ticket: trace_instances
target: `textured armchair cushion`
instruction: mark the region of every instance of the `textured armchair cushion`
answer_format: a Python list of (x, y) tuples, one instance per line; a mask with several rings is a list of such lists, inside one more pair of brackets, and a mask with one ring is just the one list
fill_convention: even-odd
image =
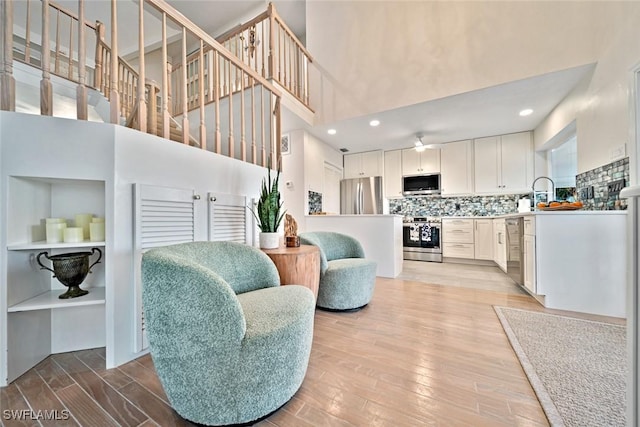
[(218, 425), (250, 422), (270, 413), (288, 401), (302, 384), (307, 367), (313, 332), (314, 297), (310, 290), (299, 285), (280, 286), (277, 271), (270, 259), (259, 250), (242, 244), (225, 242), (198, 242), (153, 249), (144, 254), (142, 260), (143, 304), (151, 354), (159, 377), (171, 404), (180, 415), (189, 420), (208, 425)]
[(301, 243), (319, 246), (321, 258), (321, 271), (317, 303), (318, 307), (334, 310), (346, 310), (363, 307), (370, 302), (374, 291), (377, 263), (364, 258), (364, 251), (360, 243), (353, 237), (339, 233), (329, 232), (308, 232), (299, 234)]

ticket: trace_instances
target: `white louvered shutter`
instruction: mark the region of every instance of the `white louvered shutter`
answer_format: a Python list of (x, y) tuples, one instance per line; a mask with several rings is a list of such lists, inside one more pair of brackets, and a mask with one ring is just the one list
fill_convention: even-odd
[(134, 351), (138, 352), (148, 347), (144, 324), (144, 315), (142, 304), (141, 258), (145, 251), (152, 248), (174, 244), (194, 241), (195, 231), (194, 201), (198, 199), (193, 190), (171, 188), (139, 184), (134, 184), (134, 252), (136, 329), (134, 347)]
[(209, 230), (208, 237), (210, 241), (230, 241), (242, 243), (252, 244), (251, 222), (249, 217), (250, 213), (246, 203), (246, 197), (237, 195), (213, 193), (209, 193), (208, 198), (209, 213), (208, 224)]

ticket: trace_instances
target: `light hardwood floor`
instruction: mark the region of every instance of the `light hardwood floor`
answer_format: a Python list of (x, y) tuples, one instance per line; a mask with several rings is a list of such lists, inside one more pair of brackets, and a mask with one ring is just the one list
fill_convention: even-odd
[[(480, 290), (467, 287), (431, 284), (409, 280), (378, 278), (372, 302), (363, 310), (353, 313), (316, 312), (313, 346), (306, 378), (300, 390), (285, 406), (257, 425), (264, 426), (503, 426), (542, 426), (549, 425), (493, 310), (493, 305), (543, 310), (530, 296), (507, 292)], [(1, 423), (6, 427), (35, 425), (132, 426), (174, 426), (189, 425), (170, 408), (148, 355), (113, 370), (105, 370), (104, 348), (50, 356), (6, 388), (0, 388), (0, 409), (69, 410), (72, 416), (67, 422), (33, 423), (4, 419), (0, 410)]]

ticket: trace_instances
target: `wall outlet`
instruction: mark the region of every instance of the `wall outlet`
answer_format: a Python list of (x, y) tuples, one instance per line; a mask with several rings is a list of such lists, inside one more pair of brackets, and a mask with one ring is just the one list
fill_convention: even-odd
[(610, 160), (614, 161), (625, 157), (626, 155), (626, 143), (625, 143), (611, 149), (610, 152)]
[(587, 194), (587, 199), (593, 199), (594, 197), (594, 186), (590, 185), (592, 186), (588, 186), (587, 189), (588, 193)]

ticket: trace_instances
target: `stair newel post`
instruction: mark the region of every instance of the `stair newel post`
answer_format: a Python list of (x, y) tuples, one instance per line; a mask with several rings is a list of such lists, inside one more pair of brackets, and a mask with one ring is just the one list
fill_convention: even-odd
[(186, 40), (187, 36), (186, 27), (182, 26), (182, 93), (182, 131), (183, 143), (189, 145), (189, 130), (188, 107), (188, 103), (187, 58), (187, 42)]
[(5, 23), (4, 27), (0, 32), (0, 110), (9, 111), (15, 111), (15, 80), (13, 74), (13, 0), (4, 0), (0, 2), (0, 22)]
[(170, 64), (168, 63), (167, 42), (167, 33), (166, 29), (167, 25), (165, 11), (162, 14), (162, 64), (164, 64), (162, 71), (162, 137), (166, 139), (170, 139), (170, 129), (169, 94), (170, 90), (169, 85)]
[(256, 121), (255, 108), (256, 110), (255, 101), (255, 79), (252, 77), (250, 77), (251, 85), (251, 160), (253, 164), (257, 164), (256, 139), (256, 128), (255, 130)]
[(78, 74), (77, 99), (77, 120), (87, 120), (88, 116), (86, 77), (86, 31), (84, 23), (85, 21), (85, 0), (78, 0)]
[[(138, 126), (140, 131), (145, 133), (149, 131), (156, 132), (156, 129), (147, 129), (147, 104), (145, 95), (146, 87), (145, 53), (144, 32), (144, 0), (138, 0), (139, 5), (138, 10), (139, 14), (138, 21), (138, 45), (139, 63), (137, 92), (138, 110)], [(150, 87), (149, 94), (149, 98), (154, 97), (155, 99), (155, 91), (153, 87)], [(150, 114), (156, 115), (156, 111), (150, 111)]]
[(269, 25), (269, 51), (268, 64), (269, 78), (274, 78), (275, 70), (275, 57), (274, 59), (275, 51), (275, 19), (274, 12), (275, 12), (273, 4), (269, 3), (268, 7)]
[[(272, 99), (275, 96), (273, 114), (270, 118), (270, 122), (273, 129), (270, 133), (272, 135), (271, 156), (272, 162), (271, 169), (278, 169), (280, 165), (281, 157), (281, 131), (280, 108), (280, 96), (275, 95), (271, 91), (271, 95)], [(275, 127), (273, 125), (275, 120)]]
[(200, 118), (199, 135), (201, 148), (205, 150), (207, 149), (206, 138), (205, 111), (205, 88), (204, 61), (204, 42), (201, 38), (200, 42), (199, 59), (199, 69), (198, 71), (199, 75), (198, 80), (199, 92), (198, 96), (199, 100)]
[(50, 78), (50, 62), (49, 23), (49, 0), (42, 0), (42, 30), (41, 45), (42, 78), (40, 86), (40, 105), (41, 115), (52, 115), (52, 86)]
[(215, 113), (215, 151), (217, 154), (221, 154), (221, 139), (220, 116), (220, 104), (219, 100), (220, 96), (221, 80), (220, 67), (219, 54), (217, 50), (213, 50), (213, 72), (215, 73), (213, 89), (214, 93)]
[(246, 160), (246, 138), (245, 125), (246, 121), (245, 116), (245, 102), (244, 97), (245, 93), (244, 91), (245, 85), (245, 81), (244, 70), (239, 69), (240, 73), (240, 79), (241, 83), (240, 90), (240, 101), (241, 99), (240, 108), (240, 116), (241, 138), (241, 159), (244, 163)]
[(158, 124), (157, 121), (158, 117), (157, 108), (157, 97), (159, 90), (156, 83), (151, 80), (145, 86), (147, 97), (148, 109), (147, 107), (146, 125), (147, 133), (155, 135), (157, 134), (157, 128)]
[(95, 58), (94, 81), (94, 86), (104, 94), (105, 93), (105, 89), (103, 85), (103, 52), (100, 43), (104, 41), (104, 37), (105, 31), (104, 24), (99, 21), (96, 21), (96, 41)]
[(118, 125), (120, 116), (120, 100), (118, 83), (119, 81), (118, 52), (117, 7), (117, 0), (111, 0), (111, 44), (110, 67), (110, 92), (109, 96), (110, 104), (110, 122)]

